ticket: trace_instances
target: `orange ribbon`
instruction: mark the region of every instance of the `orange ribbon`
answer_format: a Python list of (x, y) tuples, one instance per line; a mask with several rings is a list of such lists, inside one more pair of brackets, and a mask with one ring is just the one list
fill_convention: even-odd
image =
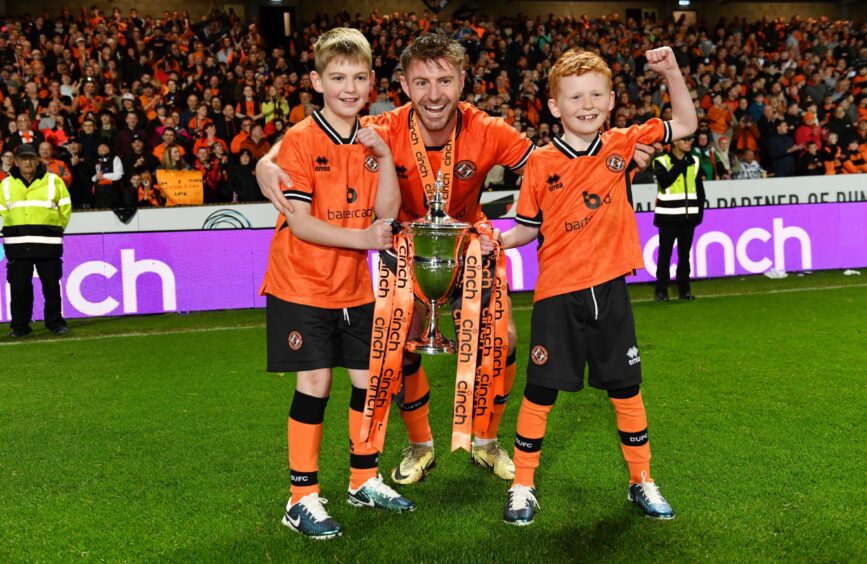
[(456, 329), (458, 355), (453, 412), (453, 422), (451, 451), (463, 448), (470, 452), (475, 384), (477, 379), (476, 372), (481, 304), (483, 267), (479, 237), (476, 233), (470, 233), (470, 240), (464, 260), (462, 302)]
[(413, 253), (411, 240), (404, 234), (394, 236), (394, 246), (397, 257), (396, 273), (392, 273), (381, 259), (380, 263), (372, 332), (368, 387), (359, 439), (365, 446), (374, 446), (380, 453), (383, 449), (389, 412), (393, 395), (399, 392), (402, 380), (402, 367), (403, 353), (413, 309), (412, 262)]

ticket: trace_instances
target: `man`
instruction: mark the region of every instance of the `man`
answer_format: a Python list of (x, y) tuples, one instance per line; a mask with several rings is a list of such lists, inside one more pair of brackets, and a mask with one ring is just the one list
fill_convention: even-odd
[(656, 301), (665, 302), (669, 301), (668, 288), (670, 280), (670, 261), (674, 244), (677, 240), (678, 250), (677, 280), (680, 300), (695, 300), (690, 290), (690, 251), (695, 229), (702, 221), (705, 196), (702, 180), (704, 175), (698, 159), (691, 151), (692, 137), (673, 141), (671, 151), (653, 160), (653, 170), (657, 179), (658, 193), (655, 208), (654, 224), (659, 228), (659, 249), (655, 295)]
[(39, 157), (41, 164), (45, 166), (48, 171), (60, 177), (64, 182), (68, 188), (72, 182), (72, 173), (70, 168), (63, 161), (54, 158), (55, 153), (53, 145), (47, 141), (39, 144), (38, 149)]
[(30, 116), (26, 113), (21, 113), (16, 117), (17, 130), (9, 136), (6, 142), (6, 146), (13, 150), (21, 144), (31, 144), (34, 148), (45, 140), (43, 134), (38, 130), (31, 128), (32, 122)]
[(789, 128), (788, 122), (784, 120), (778, 120), (776, 127), (776, 134), (768, 139), (766, 145), (767, 150), (770, 161), (769, 170), (773, 175), (779, 177), (790, 176), (794, 175), (797, 155), (804, 147), (795, 143), (794, 139), (788, 134)]
[(174, 145), (177, 145), (183, 158), (186, 152), (182, 146), (178, 144), (178, 137), (175, 129), (167, 127), (163, 130), (162, 137), (162, 142), (153, 149), (152, 154), (158, 161), (162, 161), (164, 153), (167, 147)]
[(235, 116), (234, 105), (226, 103), (223, 108), (221, 117), (216, 121), (217, 133), (217, 137), (228, 143), (232, 141), (236, 135), (240, 132), (241, 120)]
[(272, 146), (264, 136), (262, 125), (255, 123), (250, 130), (250, 136), (240, 144), (240, 151), (246, 150), (250, 152), (253, 158), (254, 162), (266, 155)]
[(244, 116), (246, 117), (241, 118), (240, 125), (240, 130), (230, 141), (230, 147), (231, 153), (236, 155), (241, 152), (241, 145), (250, 137), (253, 121), (250, 117)]
[(124, 170), (130, 172), (141, 172), (146, 170), (154, 174), (160, 162), (153, 154), (149, 153), (145, 150), (145, 145), (144, 138), (136, 132), (131, 139), (131, 152), (122, 159)]
[[(426, 169), (434, 173), (450, 160), (454, 169), (450, 198), (445, 211), (454, 218), (471, 223), (486, 219), (478, 202), (484, 179), (494, 166), (500, 165), (519, 173), (533, 148), (532, 143), (501, 119), (488, 116), (476, 107), (459, 102), (465, 79), (463, 67), (464, 49), (457, 43), (437, 34), (425, 34), (416, 38), (401, 55), (401, 66), (405, 71), (400, 80), (404, 92), (411, 100), (410, 104), (375, 117), (371, 121), (388, 129), (389, 145), (393, 153), (400, 186), (402, 206), (397, 220), (410, 221), (426, 215), (426, 200), (423, 177), (415, 155), (423, 155)], [(406, 353), (403, 364), (403, 390), (398, 406), (409, 433), (410, 443), (399, 466), (392, 471), (392, 480), (401, 485), (419, 482), (435, 465), (433, 441), (428, 420), (429, 387), (419, 355)], [(494, 407), (488, 429), (476, 436), (471, 453), (473, 462), (489, 469), (502, 480), (513, 480), (514, 466), (506, 451), (498, 444), (497, 431), (514, 378), (516, 333), (510, 314), (504, 395), (494, 398)], [(257, 165), (256, 175), (263, 193), (281, 213), (291, 214), (295, 211), (283, 195), (281, 183), (289, 188), (292, 180), (273, 162), (280, 148), (279, 142)], [(418, 311), (414, 313), (410, 337), (421, 332), (422, 313)], [(411, 125), (419, 132), (418, 136), (410, 136)], [(645, 153), (653, 152), (651, 147), (644, 146)], [(454, 155), (445, 155), (451, 149)]]
[(3, 220), (4, 251), (7, 257), (7, 278), (11, 291), (11, 338), (26, 337), (31, 331), (30, 324), (33, 306), (32, 274), (35, 267), (42, 285), (44, 298), (44, 322), (46, 327), (56, 335), (64, 335), (69, 331), (61, 312), (60, 280), (62, 276), (62, 237), (71, 215), (71, 200), (64, 181), (50, 171), (40, 162), (34, 145), (20, 144), (14, 151), (14, 167), (0, 185), (0, 216)]
[(139, 117), (136, 112), (130, 111), (124, 116), (126, 127), (119, 130), (116, 137), (114, 149), (115, 153), (123, 159), (127, 158), (132, 153), (132, 141), (134, 137), (140, 137), (144, 139), (145, 131), (139, 127)]

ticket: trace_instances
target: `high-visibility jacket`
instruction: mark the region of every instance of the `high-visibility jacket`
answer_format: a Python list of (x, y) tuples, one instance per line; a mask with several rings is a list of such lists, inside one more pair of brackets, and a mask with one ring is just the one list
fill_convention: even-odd
[(71, 213), (71, 198), (66, 186), (62, 179), (39, 164), (32, 182), (28, 185), (21, 176), (17, 168), (13, 168), (10, 175), (0, 182), (0, 216), (3, 220), (2, 234), (5, 253), (10, 258), (50, 258), (62, 256), (63, 233), (69, 222)]
[(654, 222), (657, 226), (661, 223), (674, 223), (689, 222), (697, 225), (701, 222), (703, 215), (703, 207), (705, 199), (700, 161), (695, 155), (688, 154), (681, 160), (674, 159), (671, 154), (666, 153), (653, 160), (653, 169), (657, 180), (658, 190), (655, 208), (655, 217)]

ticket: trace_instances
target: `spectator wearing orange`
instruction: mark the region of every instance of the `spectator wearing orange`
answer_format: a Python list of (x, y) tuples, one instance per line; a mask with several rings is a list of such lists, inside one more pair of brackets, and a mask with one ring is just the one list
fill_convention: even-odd
[(19, 113), (16, 118), (16, 125), (17, 129), (5, 140), (5, 147), (9, 149), (14, 150), (18, 145), (25, 144), (29, 144), (37, 146), (45, 140), (44, 135), (38, 130), (32, 128), (32, 122), (30, 116), (26, 113)]
[(50, 142), (44, 141), (38, 146), (39, 159), (49, 172), (53, 173), (61, 178), (68, 188), (72, 182), (72, 173), (68, 166), (62, 161), (54, 158), (54, 147)]
[(181, 157), (185, 156), (185, 151), (182, 146), (178, 145), (178, 140), (176, 130), (167, 126), (163, 131), (162, 136), (162, 142), (154, 148), (152, 152), (155, 157), (162, 162), (167, 147), (172, 146), (178, 147)]
[(209, 116), (209, 107), (203, 103), (198, 105), (195, 115), (187, 122), (187, 130), (194, 135), (203, 130), (206, 124), (213, 121)]
[(731, 136), (731, 127), (734, 122), (734, 116), (732, 111), (728, 106), (723, 103), (723, 97), (719, 94), (715, 94), (712, 99), (712, 104), (707, 110), (706, 114), (714, 143), (716, 143), (721, 136)]
[(14, 165), (14, 154), (12, 150), (4, 147), (0, 156), (0, 181), (6, 178), (9, 174), (11, 170)]
[(842, 164), (842, 148), (838, 145), (839, 137), (837, 133), (833, 132), (828, 133), (827, 141), (822, 149), (822, 153), (826, 176), (827, 175), (845, 174)]
[(258, 162), (270, 149), (271, 145), (264, 136), (263, 126), (256, 124), (251, 127), (249, 138), (240, 144), (240, 150), (247, 150), (250, 152), (254, 162)]
[(87, 77), (84, 82), (82, 94), (76, 98), (73, 105), (75, 110), (83, 116), (89, 113), (98, 113), (102, 110), (103, 100), (102, 96), (96, 95), (97, 87), (95, 82), (91, 77)]
[(138, 207), (161, 207), (165, 205), (165, 199), (158, 187), (155, 183), (151, 172), (145, 170), (140, 173), (133, 173), (130, 178), (130, 188), (137, 196)]
[(760, 134), (758, 127), (748, 112), (741, 116), (733, 130), (732, 141), (732, 145), (737, 153), (742, 153), (747, 150), (751, 150), (758, 154)]
[(225, 152), (228, 152), (228, 147), (225, 141), (217, 137), (217, 131), (216, 124), (212, 121), (209, 120), (204, 127), (204, 131), (201, 132), (193, 147), (192, 153), (198, 155), (200, 148), (205, 148), (210, 151), (213, 144), (218, 144), (222, 146)]
[(160, 95), (156, 94), (155, 95), (153, 83), (147, 82), (142, 86), (142, 93), (139, 97), (139, 101), (142, 109), (148, 121), (155, 119), (157, 117), (156, 108), (157, 104), (159, 104), (161, 99)]
[(312, 96), (310, 92), (304, 91), (299, 92), (299, 104), (291, 108), (289, 115), (289, 124), (293, 125), (301, 121), (306, 117), (312, 114), (316, 107), (312, 103)]
[(857, 138), (853, 138), (849, 142), (846, 149), (843, 154), (842, 159), (842, 165), (844, 172), (850, 174), (863, 173), (867, 172), (867, 155), (859, 150), (859, 142)]
[(241, 152), (243, 143), (249, 138), (253, 122), (252, 118), (244, 116), (241, 120), (241, 131), (231, 139), (230, 148), (232, 154), (237, 154)]

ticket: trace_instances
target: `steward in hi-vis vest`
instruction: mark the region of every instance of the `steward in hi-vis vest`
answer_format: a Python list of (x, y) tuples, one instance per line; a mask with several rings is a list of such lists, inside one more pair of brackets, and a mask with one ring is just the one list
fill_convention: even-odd
[(7, 276), (11, 292), (11, 337), (23, 337), (31, 332), (30, 326), (33, 304), (32, 274), (35, 267), (42, 284), (45, 301), (44, 320), (46, 327), (59, 336), (68, 332), (61, 312), (60, 280), (62, 276), (63, 233), (69, 221), (71, 212), (71, 199), (65, 183), (60, 177), (48, 171), (39, 160), (35, 148), (29, 144), (21, 144), (14, 150), (15, 164), (10, 173), (0, 184), (0, 216), (4, 222), (2, 230), (4, 250), (7, 258)]
[(670, 261), (674, 243), (678, 243), (678, 256), (677, 279), (680, 299), (689, 300), (695, 299), (690, 291), (690, 269), (689, 256), (695, 228), (702, 221), (705, 196), (702, 179), (703, 175), (699, 160), (690, 153), (692, 138), (687, 138), (673, 142), (671, 151), (653, 160), (653, 170), (657, 180), (658, 190), (656, 202), (654, 223), (659, 229), (659, 251), (657, 271), (656, 301), (668, 301), (668, 287), (670, 280)]

